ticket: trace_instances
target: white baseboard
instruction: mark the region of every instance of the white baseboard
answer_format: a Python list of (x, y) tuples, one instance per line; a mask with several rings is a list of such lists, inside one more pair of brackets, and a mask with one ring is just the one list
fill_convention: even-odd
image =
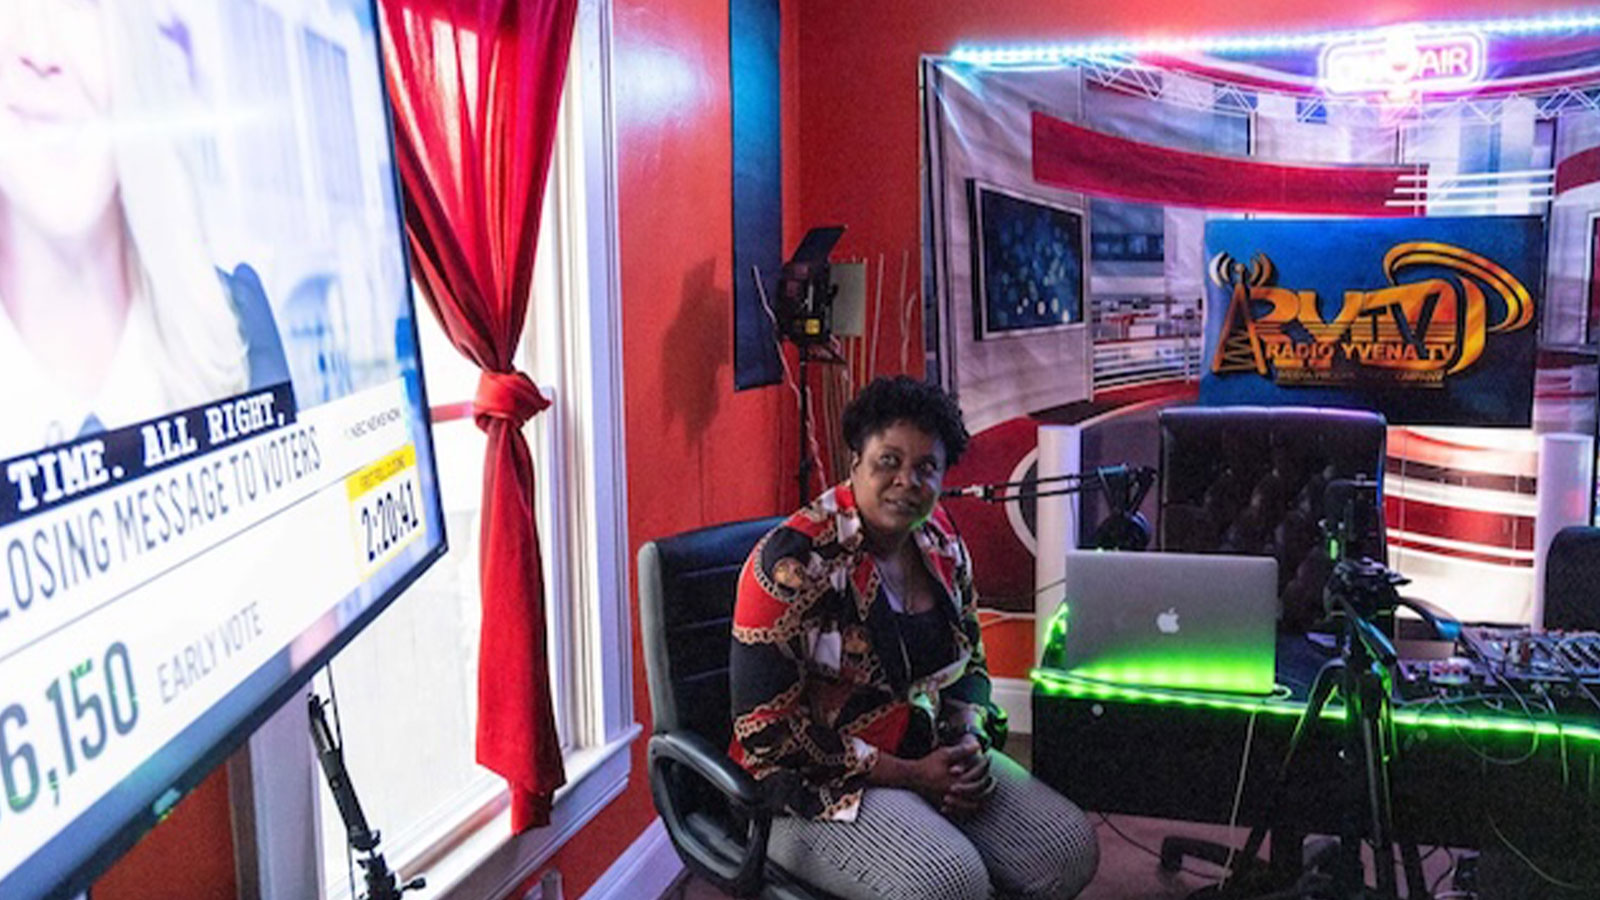
[(1010, 730), (1014, 733), (1032, 734), (1031, 710), (1031, 682), (1026, 679), (996, 677), (991, 680), (992, 700), (1008, 713)]
[(583, 900), (637, 900), (660, 897), (668, 890), (683, 871), (683, 865), (669, 839), (662, 821), (657, 817), (615, 861), (584, 895)]

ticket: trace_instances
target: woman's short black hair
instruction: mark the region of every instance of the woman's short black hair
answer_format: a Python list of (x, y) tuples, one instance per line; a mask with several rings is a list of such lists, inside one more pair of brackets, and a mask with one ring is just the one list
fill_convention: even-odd
[(947, 465), (955, 464), (968, 445), (970, 437), (965, 427), (960, 410), (953, 398), (936, 385), (904, 375), (877, 377), (857, 394), (843, 411), (841, 424), (846, 445), (855, 453), (860, 454), (868, 437), (880, 433), (899, 421), (909, 421), (927, 433), (938, 436), (945, 448)]

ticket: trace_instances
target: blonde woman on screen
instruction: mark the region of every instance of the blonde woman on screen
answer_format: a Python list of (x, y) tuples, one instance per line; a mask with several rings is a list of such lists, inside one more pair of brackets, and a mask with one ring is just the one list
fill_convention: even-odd
[(0, 4), (0, 381), (0, 459), (245, 391), (264, 382), (288, 380), (282, 350), (258, 277), (246, 266), (225, 274), (213, 268), (188, 178), (172, 141), (176, 119), (141, 96), (157, 53), (187, 49), (161, 47), (177, 30), (151, 16), (152, 4), (97, 0), (3, 0)]

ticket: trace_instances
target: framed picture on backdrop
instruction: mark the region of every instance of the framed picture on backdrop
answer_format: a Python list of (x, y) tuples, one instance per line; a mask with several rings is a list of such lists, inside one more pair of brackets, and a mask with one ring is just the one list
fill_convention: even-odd
[(1046, 200), (1012, 189), (969, 178), (968, 189), (972, 228), (974, 333), (978, 340), (1036, 333), (1084, 325), (1087, 284), (1087, 214), (1083, 208)]

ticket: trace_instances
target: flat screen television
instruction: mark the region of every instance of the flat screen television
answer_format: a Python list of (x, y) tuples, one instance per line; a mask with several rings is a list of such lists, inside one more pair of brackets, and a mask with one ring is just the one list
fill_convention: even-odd
[(1083, 325), (1087, 286), (1085, 217), (1083, 211), (975, 180), (968, 180), (973, 256), (974, 335), (979, 339), (1027, 334)]
[(0, 898), (75, 894), (112, 862), (445, 550), (376, 26), (371, 0), (219, 0), (205, 3), (7, 0), (0, 7), (0, 558)]

